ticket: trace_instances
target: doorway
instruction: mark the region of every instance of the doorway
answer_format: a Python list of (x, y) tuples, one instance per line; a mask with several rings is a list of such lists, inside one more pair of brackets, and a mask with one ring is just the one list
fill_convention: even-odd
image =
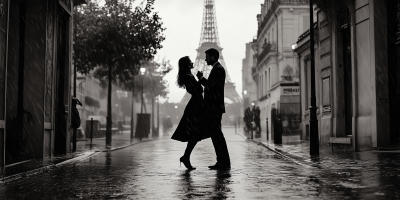
[(59, 7), (59, 12), (57, 16), (58, 17), (57, 22), (56, 38), (57, 43), (56, 58), (55, 83), (55, 95), (54, 99), (55, 113), (55, 124), (54, 129), (55, 133), (54, 135), (55, 139), (54, 152), (56, 154), (63, 154), (67, 153), (67, 128), (68, 106), (68, 62), (68, 37), (67, 39), (69, 29), (68, 26), (68, 15), (63, 9)]
[(391, 145), (400, 145), (400, 121), (398, 115), (400, 112), (400, 48), (400, 0), (388, 0), (386, 1), (388, 17), (387, 15), (388, 23), (388, 67), (389, 89), (389, 103), (390, 133), (390, 139)]
[(353, 109), (352, 102), (352, 78), (351, 51), (351, 36), (350, 27), (348, 23), (344, 25), (343, 24), (341, 31), (343, 42), (342, 50), (343, 54), (343, 65), (342, 69), (343, 69), (344, 89), (344, 93), (345, 113), (345, 133), (348, 137), (348, 135), (352, 135), (352, 114)]

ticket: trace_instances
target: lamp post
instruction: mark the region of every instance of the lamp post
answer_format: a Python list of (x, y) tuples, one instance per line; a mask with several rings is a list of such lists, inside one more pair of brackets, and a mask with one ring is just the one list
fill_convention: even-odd
[(297, 47), (297, 43), (293, 43), (292, 45), (291, 43), (291, 47), (293, 55), (293, 65), (294, 71), (296, 69), (295, 62), (295, 51), (294, 51)]
[(319, 156), (319, 145), (318, 126), (318, 122), (316, 112), (317, 109), (316, 104), (315, 78), (315, 68), (314, 47), (314, 35), (313, 4), (313, 0), (309, 0), (310, 12), (310, 45), (311, 73), (311, 105), (309, 109), (310, 109), (310, 155), (313, 156)]
[(244, 98), (243, 96), (244, 102), (243, 101), (244, 110), (245, 110), (247, 102), (247, 90), (244, 90), (243, 93)]
[(295, 66), (295, 51), (294, 51), (297, 47), (297, 43), (293, 43), (292, 45), (291, 43), (292, 54), (293, 52), (293, 68), (296, 69)]
[(131, 99), (132, 97), (131, 106), (131, 123), (130, 138), (133, 139), (134, 137), (133, 133), (134, 131), (133, 132), (134, 128), (133, 130), (134, 122), (134, 118), (133, 120), (134, 116), (134, 77), (136, 76), (133, 76), (132, 79), (133, 79), (132, 81), (133, 85), (132, 88), (132, 92)]
[(254, 120), (254, 111), (253, 113), (254, 109), (253, 108), (255, 104), (253, 101), (251, 104), (252, 106), (251, 111), (252, 115), (251, 113), (252, 118), (251, 121), (252, 121), (250, 131), (251, 139), (253, 139), (253, 132), (254, 126), (253, 128), (253, 123), (255, 123)]
[(118, 134), (120, 134), (119, 125), (120, 121), (119, 123), (120, 119), (119, 106), (118, 104), (115, 104), (116, 111), (116, 115), (115, 119), (116, 117), (117, 126)]
[(173, 120), (179, 120), (176, 118), (178, 118), (177, 114), (177, 110), (178, 106), (176, 105), (174, 106), (175, 110), (174, 115), (175, 113), (175, 119)]
[[(141, 114), (143, 114), (143, 103), (144, 99), (143, 94), (144, 87), (143, 76), (142, 78), (142, 86), (141, 90), (142, 88), (141, 95)], [(142, 67), (143, 68), (140, 68), (141, 75), (144, 75), (146, 71), (146, 68)]]
[(156, 100), (157, 104), (157, 135), (159, 135), (160, 131), (159, 132), (160, 123), (160, 119), (159, 104), (160, 102), (159, 95), (158, 95)]

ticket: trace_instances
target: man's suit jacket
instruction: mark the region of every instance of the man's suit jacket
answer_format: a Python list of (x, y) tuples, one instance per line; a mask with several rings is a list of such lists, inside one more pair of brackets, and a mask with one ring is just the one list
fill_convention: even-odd
[(212, 69), (209, 75), (208, 79), (204, 78), (204, 77), (199, 80), (201, 84), (205, 87), (204, 90), (204, 100), (206, 108), (208, 112), (221, 113), (225, 113), (224, 96), (224, 89), (226, 74), (224, 67), (218, 62), (215, 65)]

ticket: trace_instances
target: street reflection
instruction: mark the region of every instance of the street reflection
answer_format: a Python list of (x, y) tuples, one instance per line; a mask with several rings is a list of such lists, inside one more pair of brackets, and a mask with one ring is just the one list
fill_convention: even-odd
[(111, 158), (111, 152), (109, 151), (107, 152), (105, 157), (106, 157), (105, 161), (105, 165), (107, 166), (111, 166), (112, 159)]
[(232, 182), (231, 179), (231, 175), (230, 170), (217, 170), (215, 183), (214, 188), (214, 190), (218, 198), (227, 198), (227, 195), (231, 192), (230, 183)]
[(193, 193), (194, 189), (192, 185), (193, 181), (191, 177), (191, 171), (193, 170), (184, 170), (180, 176), (181, 178), (181, 182), (180, 182), (182, 190), (185, 192), (185, 197), (189, 199), (191, 199), (193, 197)]
[(297, 163), (273, 152), (259, 145), (243, 141), (231, 130), (227, 135), (229, 148), (232, 160), (232, 169), (224, 171), (209, 170), (206, 166), (214, 161), (214, 151), (211, 140), (203, 142), (195, 150), (192, 160), (197, 169), (189, 171), (183, 166), (179, 167), (178, 160), (185, 145), (168, 140), (161, 140), (136, 145), (115, 151), (107, 152), (102, 152), (80, 162), (66, 165), (51, 169), (46, 172), (8, 182), (0, 187), (0, 199), (66, 199), (229, 199), (400, 199), (399, 183), (400, 153), (378, 152), (334, 153), (329, 156), (317, 157)]

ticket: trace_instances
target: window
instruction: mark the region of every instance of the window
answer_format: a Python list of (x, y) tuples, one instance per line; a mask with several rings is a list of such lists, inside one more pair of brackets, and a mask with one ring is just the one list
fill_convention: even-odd
[(82, 93), (83, 93), (83, 82), (79, 83), (78, 89), (79, 88), (78, 90)]
[(264, 96), (264, 74), (261, 74), (261, 85), (262, 83), (261, 88), (261, 96)]
[(272, 28), (271, 37), (271, 41), (275, 41), (274, 32), (274, 28)]
[(259, 85), (260, 87), (259, 88), (259, 93), (261, 98), (262, 96), (262, 73), (259, 77)]
[(304, 32), (309, 29), (310, 29), (310, 16), (303, 16), (303, 32)]
[(264, 73), (265, 81), (264, 85), (265, 83), (265, 93), (266, 95), (268, 90), (267, 83), (267, 69)]
[(272, 88), (271, 87), (271, 75), (270, 68), (268, 68), (268, 89)]
[(307, 110), (306, 108), (307, 111), (311, 105), (311, 62), (312, 61), (308, 60), (306, 62), (306, 69), (305, 67), (306, 71), (306, 98), (307, 96), (306, 105)]
[(258, 90), (258, 96), (261, 97), (261, 76), (258, 76), (258, 87), (259, 85)]
[(330, 78), (328, 77), (322, 80), (323, 89), (322, 94), (323, 92), (323, 100), (322, 98), (323, 102), (322, 101), (323, 105), (324, 111), (326, 107), (327, 108), (329, 109), (331, 104), (330, 101)]

